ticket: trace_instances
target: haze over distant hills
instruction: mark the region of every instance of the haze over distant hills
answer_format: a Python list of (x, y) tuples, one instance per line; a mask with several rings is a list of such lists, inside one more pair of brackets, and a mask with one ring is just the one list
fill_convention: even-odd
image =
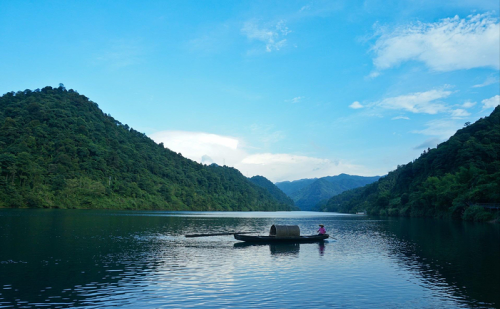
[(343, 174), (335, 176), (328, 176), (320, 178), (308, 179), (304, 179), (288, 182), (290, 181), (280, 182), (276, 183), (276, 186), (289, 196), (301, 210), (312, 210), (321, 201), (326, 200), (347, 190), (361, 187), (379, 180), (380, 176), (367, 177)]

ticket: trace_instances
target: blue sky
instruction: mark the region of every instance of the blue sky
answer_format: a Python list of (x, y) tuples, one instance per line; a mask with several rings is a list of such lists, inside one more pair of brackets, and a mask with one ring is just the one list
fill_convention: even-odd
[(246, 176), (262, 175), (275, 182), (348, 173), (359, 175), (382, 175), (418, 157), (422, 151), (447, 139), (467, 122), (489, 115), (500, 100), (499, 72), (500, 52), (499, 1), (431, 1), (350, 0), (340, 1), (17, 1), (0, 0), (0, 93), (64, 84), (95, 101), (105, 113), (198, 162), (223, 164), (236, 167)]

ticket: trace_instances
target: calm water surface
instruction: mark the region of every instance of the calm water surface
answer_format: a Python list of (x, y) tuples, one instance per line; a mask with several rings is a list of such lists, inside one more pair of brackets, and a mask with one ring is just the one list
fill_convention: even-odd
[[(360, 216), (303, 212), (248, 213), (91, 211), (87, 210), (0, 210), (0, 308), (79, 307), (94, 308), (119, 307), (132, 308), (188, 307), (219, 308), (237, 307), (254, 308), (350, 308), (500, 308), (500, 228), (498, 224), (480, 224), (420, 219), (377, 219)], [(235, 231), (253, 231), (267, 235), (271, 224), (291, 224), (300, 226), (302, 234), (314, 234), (320, 222), (334, 238), (323, 243), (294, 245), (248, 245), (235, 241), (232, 236), (185, 238), (184, 234)]]

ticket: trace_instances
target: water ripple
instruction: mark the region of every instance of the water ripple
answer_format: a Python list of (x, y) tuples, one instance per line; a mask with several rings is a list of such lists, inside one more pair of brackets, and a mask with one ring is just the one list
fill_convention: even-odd
[[(238, 215), (191, 214), (139, 213), (136, 217), (132, 211), (125, 214), (100, 216), (93, 212), (90, 216), (64, 218), (68, 222), (59, 229), (52, 226), (49, 234), (46, 228), (28, 235), (26, 223), (9, 224), (9, 228), (20, 227), (15, 232), (24, 239), (16, 244), (17, 251), (0, 251), (0, 308), (36, 308), (40, 307), (63, 308), (75, 307), (96, 308), (120, 307), (129, 308), (192, 307), (217, 308), (238, 307), (253, 308), (343, 308), (347, 307), (364, 308), (494, 308), (493, 296), (483, 299), (477, 289), (462, 278), (467, 269), (453, 259), (455, 252), (440, 251), (419, 240), (420, 234), (411, 239), (411, 225), (405, 226), (398, 221), (358, 219), (358, 217), (309, 215), (294, 217), (290, 215)], [(223, 231), (240, 230), (254, 230), (264, 234), (271, 224), (299, 224), (303, 233), (314, 233), (318, 220), (325, 224), (335, 239), (322, 243), (293, 245), (251, 245), (237, 242), (230, 236), (185, 239), (182, 235), (203, 230)], [(1, 237), (0, 248), (12, 248), (9, 240)], [(498, 257), (498, 251), (489, 251), (490, 255)], [(89, 225), (99, 227), (93, 230), (86, 229)], [(493, 274), (491, 283), (498, 284)]]

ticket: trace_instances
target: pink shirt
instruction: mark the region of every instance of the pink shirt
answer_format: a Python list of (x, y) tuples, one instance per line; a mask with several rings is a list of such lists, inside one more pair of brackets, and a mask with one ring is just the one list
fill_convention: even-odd
[(318, 231), (319, 234), (326, 234), (326, 231), (324, 227), (320, 227)]

